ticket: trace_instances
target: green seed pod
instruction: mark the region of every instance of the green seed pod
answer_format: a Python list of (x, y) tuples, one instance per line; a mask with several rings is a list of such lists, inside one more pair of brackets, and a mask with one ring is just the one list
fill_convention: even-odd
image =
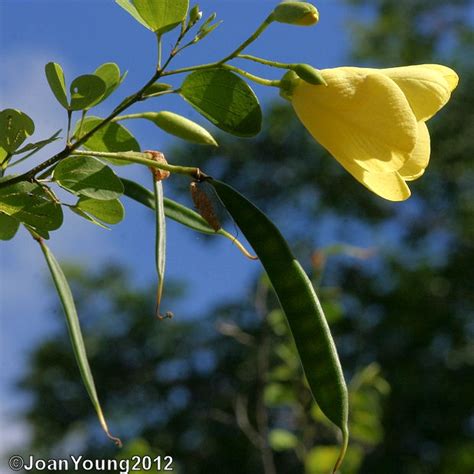
[(328, 85), (322, 76), (320, 71), (310, 65), (306, 64), (297, 64), (291, 68), (300, 78), (309, 83), (315, 85)]
[(292, 70), (287, 71), (280, 81), (280, 96), (285, 99), (290, 101), (293, 94), (293, 91), (297, 85), (301, 80), (299, 76)]
[(200, 125), (184, 117), (169, 111), (163, 111), (158, 113), (152, 112), (144, 113), (142, 117), (152, 121), (163, 130), (171, 134), (188, 141), (199, 144), (217, 146), (217, 143), (210, 133)]
[(301, 26), (310, 26), (316, 24), (319, 20), (319, 13), (315, 6), (307, 2), (289, 1), (284, 1), (275, 8), (273, 12), (272, 18), (274, 21)]

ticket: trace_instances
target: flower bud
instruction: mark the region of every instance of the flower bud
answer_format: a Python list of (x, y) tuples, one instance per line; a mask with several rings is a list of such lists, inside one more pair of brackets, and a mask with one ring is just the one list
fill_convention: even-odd
[(280, 81), (280, 96), (285, 99), (291, 101), (294, 89), (301, 80), (300, 78), (294, 71), (290, 70), (291, 71), (287, 71)]
[(274, 10), (272, 16), (273, 21), (274, 21), (302, 26), (310, 26), (317, 23), (319, 20), (319, 13), (315, 6), (307, 2), (291, 1), (284, 1), (277, 6)]
[(188, 141), (199, 144), (217, 146), (217, 143), (210, 133), (200, 125), (184, 117), (169, 111), (162, 111), (160, 112), (147, 112), (142, 114), (142, 117), (151, 120), (161, 129), (173, 135)]
[(194, 25), (196, 22), (200, 20), (202, 16), (202, 12), (199, 9), (199, 5), (196, 4), (190, 11), (189, 16), (189, 23), (190, 25)]
[(327, 85), (320, 71), (310, 65), (306, 64), (296, 64), (290, 69), (293, 71), (302, 79), (307, 82), (314, 85)]

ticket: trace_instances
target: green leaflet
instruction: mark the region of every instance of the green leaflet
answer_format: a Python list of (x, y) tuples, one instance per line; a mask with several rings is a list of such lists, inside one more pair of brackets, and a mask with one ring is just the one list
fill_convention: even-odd
[(210, 180), (227, 209), (261, 260), (284, 311), (294, 339), (305, 374), (314, 397), (324, 414), (341, 429), (343, 436), (343, 445), (334, 472), (340, 465), (348, 445), (348, 393), (335, 345), (320, 304), (311, 282), (299, 263), (292, 254), (287, 243), (275, 225), (255, 206), (242, 195), (226, 184), (215, 180)]
[(81, 197), (75, 207), (107, 224), (116, 224), (123, 220), (124, 216), (124, 207), (118, 199), (106, 200), (101, 200), (85, 197)]
[(74, 194), (80, 195), (95, 199), (106, 201), (116, 199), (123, 193), (123, 186), (120, 180), (111, 168), (95, 158), (81, 155), (68, 157), (59, 163), (54, 170), (53, 175), (53, 179), (62, 187)]
[(66, 90), (64, 73), (62, 67), (56, 63), (51, 62), (45, 65), (45, 72), (48, 83), (54, 95), (58, 101), (65, 109), (69, 109), (69, 105)]
[(79, 320), (71, 291), (66, 278), (58, 262), (42, 239), (37, 239), (45, 258), (65, 313), (68, 330), (76, 359), (82, 379), (99, 419), (101, 425), (107, 436), (115, 442), (119, 447), (122, 444), (120, 439), (114, 437), (110, 434), (97, 394), (95, 384), (88, 360)]
[[(107, 152), (112, 152), (133, 151), (140, 152), (140, 147), (137, 141), (130, 131), (126, 129), (123, 125), (113, 122), (107, 124), (99, 130), (83, 144), (84, 148), (96, 151)], [(94, 116), (90, 116), (85, 119), (82, 126), (81, 136), (83, 136), (97, 126), (103, 119)], [(125, 165), (130, 164), (120, 160), (107, 159), (115, 165)], [(78, 122), (74, 134), (77, 135), (79, 131), (79, 124)]]
[(5, 109), (0, 112), (0, 145), (6, 152), (11, 154), (17, 150), (26, 139), (26, 138), (34, 133), (35, 127), (33, 120), (26, 113), (13, 109)]
[(200, 113), (218, 127), (231, 134), (243, 137), (250, 137), (260, 133), (262, 121), (262, 114), (258, 99), (253, 91), (247, 83), (235, 74), (224, 69), (215, 68), (207, 70), (197, 71), (192, 73), (186, 77), (180, 89), (180, 95)]
[(103, 101), (110, 96), (126, 77), (126, 72), (121, 77), (120, 70), (117, 64), (111, 62), (109, 63), (105, 63), (100, 66), (95, 70), (94, 75), (100, 78), (104, 82), (106, 87), (103, 95), (96, 104)]
[(8, 240), (12, 239), (15, 235), (19, 227), (19, 221), (1, 212), (0, 213), (0, 240)]
[(79, 110), (87, 110), (100, 101), (106, 91), (106, 83), (99, 77), (93, 74), (88, 74), (77, 77), (73, 81), (70, 87), (71, 99), (70, 110), (76, 111)]
[(115, 3), (118, 5), (130, 14), (135, 20), (148, 29), (152, 30), (152, 29), (144, 20), (140, 15), (134, 5), (131, 4), (129, 0), (115, 0)]
[(44, 192), (41, 186), (27, 182), (21, 182), (16, 184), (0, 189), (0, 211), (31, 227), (39, 233), (47, 238), (48, 231), (55, 230), (61, 226), (63, 219), (63, 213), (60, 205), (52, 201), (50, 196)]
[[(13, 154), (18, 155), (16, 154), (21, 154), (26, 152), (31, 151), (37, 152), (38, 151), (49, 144), (55, 141), (60, 139), (59, 134), (61, 133), (61, 129), (57, 131), (52, 135), (52, 136), (46, 139), (38, 141), (39, 142), (30, 143), (26, 145), (20, 149), (17, 149)], [(32, 154), (30, 152), (29, 156)]]
[(173, 29), (181, 23), (186, 18), (189, 5), (189, 0), (162, 0), (158, 1), (154, 0), (131, 0), (134, 6), (139, 15), (145, 22), (151, 30), (158, 34), (162, 34)]

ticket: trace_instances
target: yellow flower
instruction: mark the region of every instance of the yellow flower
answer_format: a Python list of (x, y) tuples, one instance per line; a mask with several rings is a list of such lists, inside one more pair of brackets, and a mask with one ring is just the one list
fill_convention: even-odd
[(403, 201), (411, 195), (406, 182), (421, 177), (428, 164), (430, 153), (430, 136), (425, 122), (446, 104), (458, 83), (458, 75), (451, 69), (442, 65), (427, 64), (423, 65), (379, 69), (344, 67), (320, 71), (328, 86), (312, 85), (299, 79), (292, 91), (291, 101), (297, 115), (314, 138), (331, 153), (344, 168), (369, 189), (383, 198), (394, 201)]

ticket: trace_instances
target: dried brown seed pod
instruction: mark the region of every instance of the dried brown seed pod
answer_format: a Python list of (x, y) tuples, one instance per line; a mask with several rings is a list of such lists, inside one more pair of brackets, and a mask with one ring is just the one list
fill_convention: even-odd
[(196, 181), (192, 181), (190, 185), (190, 190), (192, 199), (195, 207), (198, 212), (208, 223), (216, 233), (222, 227), (218, 217), (212, 201), (205, 191), (200, 187), (200, 183)]
[[(155, 181), (161, 181), (166, 179), (170, 176), (170, 172), (168, 171), (156, 168), (150, 167), (152, 173)], [(150, 150), (146, 150), (143, 152), (152, 155), (151, 160), (164, 164), (168, 164), (164, 154), (158, 151)]]

